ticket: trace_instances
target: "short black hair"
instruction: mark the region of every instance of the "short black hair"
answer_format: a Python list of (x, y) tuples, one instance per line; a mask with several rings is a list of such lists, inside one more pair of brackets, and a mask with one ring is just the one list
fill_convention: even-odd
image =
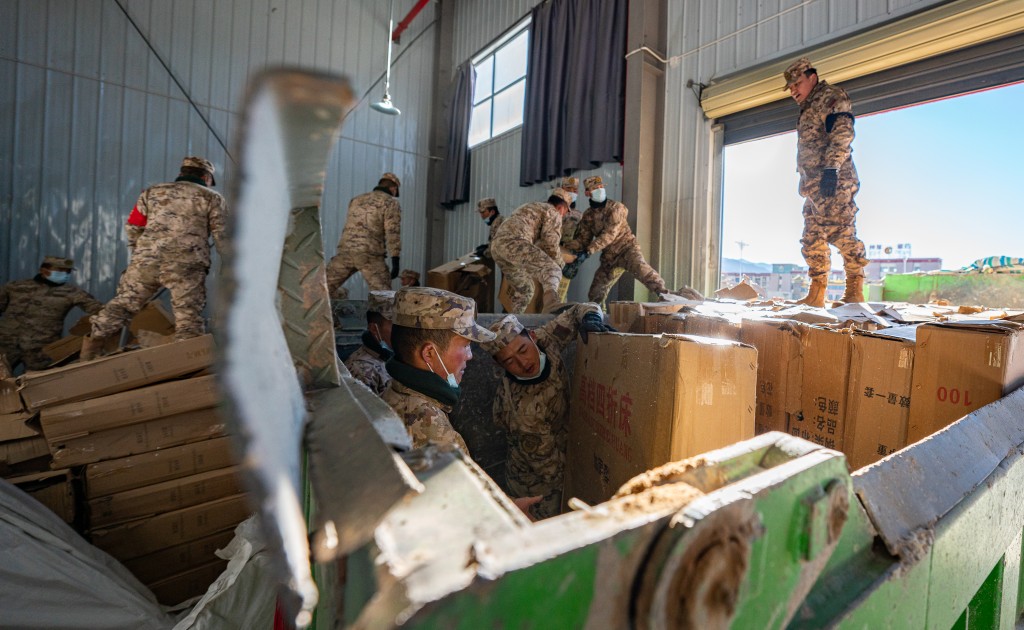
[(810, 68), (804, 71), (804, 75), (809, 77), (812, 74), (817, 74), (817, 70), (814, 68)]
[(193, 177), (197, 179), (201, 179), (210, 173), (204, 169), (194, 167), (186, 166), (182, 166), (180, 170), (180, 175), (183, 176)]
[(375, 324), (379, 326), (383, 324), (386, 319), (381, 313), (373, 311), (367, 311), (366, 316), (367, 321), (368, 325)]
[(440, 330), (415, 328), (397, 325), (392, 326), (392, 346), (398, 358), (404, 363), (412, 365), (417, 351), (428, 342), (434, 343), (443, 353), (447, 350), (451, 342), (457, 335), (454, 331), (445, 329)]
[(563, 198), (553, 195), (547, 199), (547, 203), (557, 206), (558, 205), (562, 205), (568, 207), (568, 205)]

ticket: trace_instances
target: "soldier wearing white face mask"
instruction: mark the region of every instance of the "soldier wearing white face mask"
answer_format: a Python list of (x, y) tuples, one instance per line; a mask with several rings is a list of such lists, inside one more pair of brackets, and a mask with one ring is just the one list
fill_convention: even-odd
[(393, 356), (391, 334), (395, 295), (395, 291), (370, 291), (368, 298), (367, 317), (367, 329), (362, 336), (363, 343), (344, 363), (354, 377), (366, 385), (377, 395), (381, 395), (391, 380), (384, 365)]

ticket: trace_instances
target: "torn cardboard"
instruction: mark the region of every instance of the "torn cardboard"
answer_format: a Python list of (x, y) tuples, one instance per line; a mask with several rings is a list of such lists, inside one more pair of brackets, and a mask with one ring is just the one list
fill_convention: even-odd
[(40, 435), (40, 431), (29, 422), (36, 415), (29, 412), (22, 412), (20, 413), (4, 414), (0, 416), (0, 442), (16, 440), (34, 437)]
[(24, 411), (24, 405), (18, 390), (18, 386), (15, 378), (8, 378), (6, 379), (0, 379), (0, 414), (12, 414)]
[(89, 498), (94, 498), (235, 465), (236, 461), (231, 446), (229, 437), (221, 437), (90, 464), (85, 468), (86, 493)]
[(241, 493), (242, 489), (237, 466), (202, 473), (129, 490), (89, 500), (90, 526), (100, 527), (170, 511)]

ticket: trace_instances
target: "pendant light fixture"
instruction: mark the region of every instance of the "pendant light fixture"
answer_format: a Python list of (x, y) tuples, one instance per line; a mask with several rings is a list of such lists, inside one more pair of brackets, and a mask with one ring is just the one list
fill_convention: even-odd
[(389, 115), (396, 116), (401, 114), (400, 110), (393, 104), (389, 93), (391, 66), (393, 22), (393, 10), (394, 0), (390, 0), (389, 7), (389, 17), (387, 33), (388, 42), (387, 53), (387, 65), (385, 77), (384, 95), (380, 101), (371, 104), (371, 108), (381, 113)]

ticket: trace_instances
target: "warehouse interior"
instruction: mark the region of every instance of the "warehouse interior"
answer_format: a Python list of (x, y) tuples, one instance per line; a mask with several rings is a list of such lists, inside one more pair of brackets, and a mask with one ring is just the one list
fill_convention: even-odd
[[(272, 125), (255, 125), (260, 88), (253, 80), (267, 69), (312, 71), (347, 78), (353, 99), (333, 128), (324, 115), (313, 149), (327, 145), (313, 206), (321, 267), (339, 245), (350, 199), (372, 190), (383, 172), (401, 177), (401, 266), (427, 276), (488, 240), (475, 200), (493, 196), (504, 215), (531, 201), (544, 201), (560, 176), (601, 177), (609, 195), (631, 209), (627, 222), (648, 262), (671, 288), (691, 287), (710, 297), (721, 286), (725, 147), (796, 130), (797, 110), (781, 73), (798, 57), (810, 57), (821, 76), (849, 93), (857, 117), (1024, 82), (1024, 4), (1018, 0), (5, 0), (0, 2), (0, 83), (8, 96), (0, 125), (0, 278), (3, 283), (33, 276), (45, 255), (75, 259), (73, 282), (104, 303), (115, 295), (129, 261), (125, 222), (143, 189), (173, 179), (183, 156), (203, 156), (216, 167), (217, 189), (231, 208), (253, 207), (253, 179), (294, 184), (297, 170), (285, 160), (278, 173), (253, 157), (258, 139), (279, 133)], [(659, 463), (712, 451), (697, 463), (664, 473), (707, 501), (673, 521), (660, 496), (644, 507), (604, 508), (604, 497), (568, 505), (575, 521), (564, 517), (530, 524), (504, 494), (502, 435), (490, 426), (472, 428), (502, 376), (478, 346), (466, 380), (479, 389), (452, 416), (477, 464), (445, 454), (442, 472), (414, 476), (423, 470), (394, 464), (385, 438), (361, 461), (353, 444), (331, 446), (365, 468), (349, 485), (381, 475), (378, 501), (317, 486), (317, 475), (343, 475), (295, 452), (276, 468), (251, 474), (246, 489), (266, 520), (277, 523), (260, 531), (249, 521), (206, 538), (189, 553), (223, 549), (225, 562), (201, 567), (188, 586), (207, 595), (197, 605), (162, 608), (136, 577), (147, 571), (139, 560), (161, 550), (111, 538), (63, 554), (27, 546), (46, 561), (10, 563), (0, 581), (28, 587), (0, 589), (0, 611), (27, 601), (29, 612), (46, 610), (31, 627), (1013, 627), (1023, 612), (1024, 398), (1010, 391), (1024, 377), (1020, 310), (1024, 302), (979, 305), (971, 314), (989, 314), (1006, 345), (987, 346), (1002, 375), (991, 404), (908, 448), (927, 447), (903, 458), (878, 452), (854, 482), (842, 454), (808, 441), (787, 442), (788, 425), (729, 435), (728, 441)], [(204, 471), (206, 483), (240, 494), (225, 464), (258, 468), (286, 448), (325, 432), (305, 427), (329, 399), (348, 417), (369, 420), (392, 412), (352, 392), (350, 375), (338, 366), (332, 337), (329, 360), (309, 351), (308, 363), (298, 359), (292, 338), (255, 343), (269, 328), (239, 288), (278, 242), (228, 263), (216, 258), (207, 285), (210, 338), (182, 350), (182, 342), (159, 377), (139, 376), (130, 386), (178, 387), (163, 396), (203, 397), (202, 412), (224, 407), (232, 432), (249, 436), (231, 447), (197, 418), (188, 441), (205, 439), (223, 465)], [(569, 144), (596, 137), (612, 147), (610, 158), (536, 165), (524, 153), (532, 142), (517, 115), (469, 131), (468, 166), (459, 176), (453, 168), (452, 120), (460, 73), (502, 60), (518, 69), (469, 104), (497, 110), (502, 91), (517, 98), (534, 68), (525, 63), (518, 37), (532, 38), (537, 11), (565, 11), (623, 46), (609, 52), (601, 39), (586, 44), (620, 61), (611, 91), (588, 85), (587, 100), (621, 98), (619, 129), (587, 127), (565, 110), (551, 115), (572, 129), (569, 141), (549, 126), (540, 136)], [(627, 273), (613, 288), (604, 311), (617, 330), (641, 336), (620, 348), (623, 370), (639, 374), (670, 349), (681, 361), (711, 361), (686, 344), (650, 336), (673, 332), (731, 338), (733, 374), (761, 389), (756, 345), (737, 332), (739, 312), (728, 305), (669, 323), (684, 305), (657, 307), (657, 297)], [(43, 428), (61, 425), (62, 451), (53, 468), (82, 466), (92, 478), (112, 480), (103, 495), (90, 499), (91, 510), (138, 490), (72, 447), (79, 414), (118, 416), (128, 403), (66, 393), (71, 386), (30, 371), (0, 389), (0, 416), (44, 410)], [(301, 493), (375, 504), (414, 487), (431, 501), (405, 503), (350, 527), (315, 516)], [(65, 525), (21, 496), (0, 496), (10, 526), (31, 529), (33, 522), (50, 534), (26, 533), (25, 540), (57, 535)], [(886, 513), (891, 487), (939, 469), (952, 476), (921, 505)], [(871, 328), (895, 312), (903, 325), (967, 313), (957, 303), (857, 316)], [(104, 578), (96, 590), (76, 589), (67, 596), (82, 617), (64, 620), (48, 605), (69, 582)], [(569, 288), (569, 302), (584, 302), (599, 261), (590, 258)], [(363, 310), (346, 314), (364, 329), (368, 286), (359, 273), (344, 285)], [(675, 595), (727, 584), (729, 605)], [(995, 557), (970, 558), (973, 533), (982, 528)], [(821, 358), (861, 355), (802, 337)], [(689, 556), (711, 540), (726, 557), (708, 564)], [(244, 499), (216, 505), (226, 523), (247, 510)], [(565, 355), (577, 371), (597, 345), (577, 345)], [(572, 58), (586, 77), (607, 77), (604, 64)], [(345, 390), (303, 402), (301, 390)], [(966, 408), (968, 391), (939, 388)], [(528, 328), (551, 321), (548, 315), (525, 315)], [(399, 115), (374, 107), (386, 93)], [(263, 410), (249, 411), (242, 399), (250, 391)], [(185, 592), (153, 575), (170, 597)], [(61, 572), (53, 591), (34, 587)], [(247, 426), (246, 415), (281, 419)], [(762, 393), (742, 413), (761, 413)], [(915, 527), (927, 521), (947, 524), (924, 533)], [(432, 522), (439, 503), (455, 511)], [(801, 326), (849, 321), (800, 319)], [(377, 532), (377, 557), (364, 545)], [(326, 360), (335, 376), (316, 376)], [(777, 566), (754, 566), (778, 553)], [(485, 327), (501, 316), (479, 313)], [(358, 333), (340, 334), (339, 349)], [(734, 579), (721, 566), (742, 567)]]

